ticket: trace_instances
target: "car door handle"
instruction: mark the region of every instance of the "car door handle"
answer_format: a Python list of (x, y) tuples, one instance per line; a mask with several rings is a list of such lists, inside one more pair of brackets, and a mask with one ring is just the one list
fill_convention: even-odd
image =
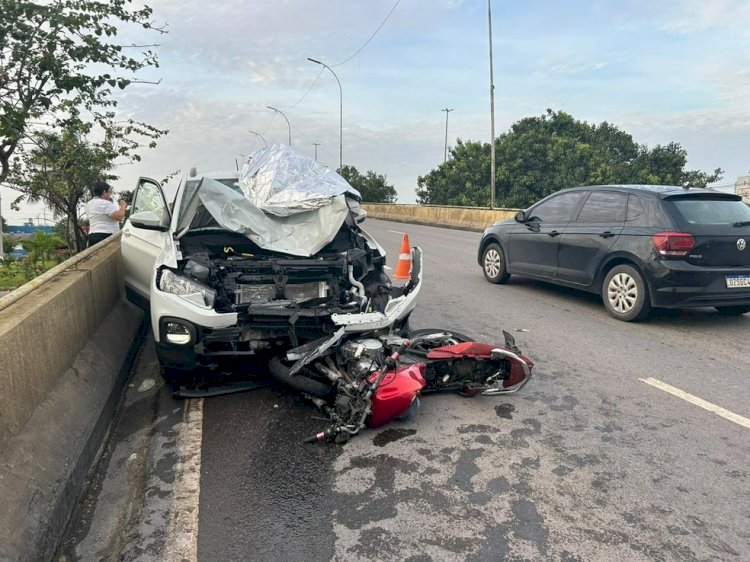
[(599, 236), (605, 238), (607, 238), (615, 236), (616, 235), (612, 232), (610, 231), (605, 231), (600, 233), (599, 232)]
[(132, 233), (129, 231), (123, 231), (122, 236), (124, 237), (128, 237), (132, 236)]
[(549, 236), (554, 237), (559, 235), (560, 233), (559, 231), (553, 230), (548, 233)]

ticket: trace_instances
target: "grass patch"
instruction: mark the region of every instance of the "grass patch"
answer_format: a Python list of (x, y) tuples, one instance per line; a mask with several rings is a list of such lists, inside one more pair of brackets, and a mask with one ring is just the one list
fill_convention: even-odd
[(36, 262), (36, 263), (29, 260), (15, 260), (7, 257), (6, 261), (0, 262), (0, 290), (12, 290), (17, 288), (55, 266), (58, 263), (54, 261)]

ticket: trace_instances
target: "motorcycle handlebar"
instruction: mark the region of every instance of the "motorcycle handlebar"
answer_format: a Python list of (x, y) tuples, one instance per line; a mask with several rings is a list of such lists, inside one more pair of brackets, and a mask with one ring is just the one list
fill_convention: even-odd
[(304, 443), (312, 443), (326, 440), (334, 435), (335, 431), (331, 428), (327, 428), (327, 429), (321, 432), (315, 434), (303, 440)]

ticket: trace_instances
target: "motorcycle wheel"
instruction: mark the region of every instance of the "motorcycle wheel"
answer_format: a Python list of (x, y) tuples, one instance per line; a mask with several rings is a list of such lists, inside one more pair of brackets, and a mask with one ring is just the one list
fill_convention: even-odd
[(269, 363), (269, 369), (273, 377), (277, 380), (303, 393), (313, 396), (323, 398), (329, 398), (334, 391), (331, 385), (318, 381), (306, 375), (307, 369), (303, 369), (297, 374), (289, 375), (291, 368), (283, 363), (279, 357), (273, 357)]

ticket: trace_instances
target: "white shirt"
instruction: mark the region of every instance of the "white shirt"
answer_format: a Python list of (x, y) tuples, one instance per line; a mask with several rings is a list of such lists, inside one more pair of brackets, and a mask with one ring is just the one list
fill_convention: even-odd
[(118, 232), (119, 228), (119, 221), (112, 219), (110, 215), (119, 210), (119, 205), (111, 201), (99, 197), (95, 197), (88, 202), (85, 208), (90, 225), (89, 234), (100, 233), (108, 233), (112, 234)]

